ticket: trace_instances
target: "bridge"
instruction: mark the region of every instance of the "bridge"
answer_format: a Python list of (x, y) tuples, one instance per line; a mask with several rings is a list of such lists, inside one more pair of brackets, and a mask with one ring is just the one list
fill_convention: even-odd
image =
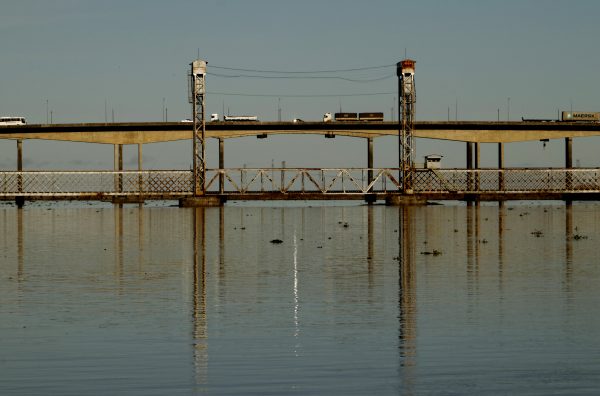
[[(182, 122), (140, 122), (136, 123), (88, 123), (66, 124), (35, 124), (19, 126), (0, 126), (0, 139), (12, 139), (17, 140), (36, 139), (109, 144), (143, 144), (192, 139), (193, 131), (190, 123)], [(415, 121), (414, 137), (476, 143), (504, 143), (539, 140), (596, 136), (600, 135), (600, 123), (562, 122), (527, 122), (515, 121), (511, 122), (473, 121)], [(360, 138), (373, 138), (398, 135), (399, 124), (395, 122), (212, 122), (206, 124), (206, 138), (225, 139), (253, 136), (264, 137), (270, 135), (309, 134), (328, 136), (342, 136)]]
[[(193, 61), (190, 76), (190, 102), (192, 106), (192, 122), (46, 124), (39, 125), (0, 126), (0, 139), (17, 140), (17, 170), (0, 172), (0, 200), (15, 200), (20, 207), (25, 200), (56, 199), (108, 200), (114, 202), (140, 202), (150, 199), (177, 199), (182, 206), (219, 205), (228, 200), (291, 200), (359, 199), (369, 202), (384, 200), (389, 204), (419, 203), (430, 199), (443, 200), (574, 199), (600, 199), (600, 169), (574, 169), (572, 163), (572, 138), (600, 135), (600, 122), (563, 122), (415, 121), (414, 116), (415, 93), (414, 86), (414, 61), (406, 59), (397, 64), (399, 111), (399, 122), (334, 121), (328, 122), (206, 122), (204, 115), (206, 62), (199, 60)], [(329, 138), (344, 136), (367, 140), (367, 168), (228, 168), (224, 167), (224, 140), (250, 136), (265, 138), (274, 134), (317, 134)], [(23, 141), (32, 139), (114, 144), (114, 169), (94, 171), (22, 171)], [(565, 139), (565, 167), (560, 169), (521, 169), (504, 167), (504, 143), (552, 139)], [(466, 146), (466, 169), (421, 169), (414, 164), (414, 138), (435, 139), (464, 142)], [(143, 144), (191, 139), (193, 163), (192, 170), (144, 170), (142, 160)], [(373, 168), (373, 139), (386, 136), (399, 136), (399, 159), (397, 168)], [(479, 169), (480, 143), (498, 143), (498, 167), (494, 169)], [(206, 166), (205, 143), (210, 138), (219, 140), (219, 167), (212, 170)], [(123, 170), (123, 145), (138, 145), (138, 170)]]
[[(102, 200), (114, 202), (140, 202), (153, 199), (180, 200), (184, 205), (193, 195), (193, 176), (190, 170), (164, 171), (144, 171), (141, 160), (143, 144), (192, 139), (191, 123), (179, 122), (97, 123), (0, 126), (0, 139), (17, 140), (20, 171), (0, 171), (0, 200), (52, 200), (65, 199)], [(467, 169), (416, 169), (411, 200), (498, 200), (521, 199), (598, 199), (600, 195), (600, 169), (573, 169), (571, 163), (571, 142), (574, 137), (600, 136), (600, 123), (554, 122), (467, 122), (424, 121), (415, 123), (415, 137), (465, 142), (467, 146)], [(213, 122), (206, 125), (206, 137), (220, 140), (254, 136), (261, 138), (277, 134), (315, 134), (327, 137), (342, 136), (364, 139), (368, 142), (366, 155), (369, 166), (365, 168), (223, 168), (224, 144), (219, 144), (219, 169), (207, 169), (206, 194), (211, 204), (219, 204), (228, 200), (364, 200), (370, 202), (381, 200), (391, 203), (402, 201), (399, 192), (401, 185), (399, 168), (373, 168), (373, 139), (386, 136), (397, 136), (399, 124), (394, 122), (253, 122), (239, 123)], [(110, 144), (115, 145), (115, 169), (96, 171), (22, 171), (22, 141), (34, 139)], [(508, 142), (534, 141), (547, 139), (565, 139), (565, 169), (503, 169), (501, 156), (498, 169), (478, 169), (478, 143), (497, 143), (499, 147)], [(122, 145), (137, 144), (139, 149), (138, 171), (122, 170)]]

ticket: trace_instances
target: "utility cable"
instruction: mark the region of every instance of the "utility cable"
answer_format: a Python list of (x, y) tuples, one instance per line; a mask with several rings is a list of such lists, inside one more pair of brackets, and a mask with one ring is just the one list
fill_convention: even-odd
[(365, 93), (343, 94), (252, 94), (238, 93), (216, 92), (207, 92), (207, 94), (212, 95), (234, 96), (249, 97), (279, 97), (283, 98), (287, 97), (292, 98), (303, 98), (326, 97), (341, 97), (364, 96), (392, 95), (398, 94), (395, 92), (383, 92)]
[(226, 78), (248, 78), (271, 79), (336, 79), (351, 82), (360, 82), (358, 83), (381, 81), (393, 77), (393, 75), (389, 75), (370, 79), (353, 79), (344, 77), (336, 76), (271, 76), (249, 75), (244, 74), (232, 75), (207, 72), (207, 74), (215, 77)]
[(395, 64), (393, 65), (389, 65), (373, 66), (357, 68), (343, 69), (320, 70), (306, 71), (292, 71), (270, 70), (248, 69), (240, 68), (236, 68), (214, 65), (210, 65), (209, 68), (221, 69), (225, 70), (247, 72), (262, 73), (285, 74), (309, 74), (332, 73), (337, 73), (359, 71), (381, 69), (396, 66)]

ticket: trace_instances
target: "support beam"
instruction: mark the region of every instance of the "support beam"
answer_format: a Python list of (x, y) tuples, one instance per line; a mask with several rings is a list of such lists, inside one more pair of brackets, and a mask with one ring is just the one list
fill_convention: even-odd
[[(474, 169), (479, 169), (480, 167), (480, 143), (476, 142), (475, 144), (474, 142)], [(478, 173), (474, 175), (475, 177), (475, 190), (479, 191), (479, 175)]]
[(570, 169), (573, 167), (572, 154), (572, 143), (573, 139), (571, 137), (567, 137), (566, 139), (565, 137), (565, 168)]
[(373, 180), (373, 170), (372, 170), (374, 166), (373, 163), (373, 138), (371, 137), (367, 139), (367, 164), (368, 172), (367, 170), (368, 178), (368, 183), (370, 184)]
[(118, 146), (118, 156), (119, 154), (118, 163), (119, 169), (117, 170), (122, 171), (123, 169), (123, 146), (124, 145), (120, 144)]
[[(143, 145), (144, 144), (140, 143), (137, 145), (138, 151), (138, 171), (142, 173), (143, 167), (143, 160), (142, 153)], [(138, 179), (138, 190), (140, 194), (141, 195), (139, 196), (143, 195), (143, 177), (140, 173), (140, 175)], [(142, 199), (140, 196), (140, 201), (140, 203)]]
[[(567, 137), (566, 139), (565, 137), (565, 168), (568, 169), (572, 169), (573, 167), (572, 154), (572, 139), (571, 137)], [(567, 173), (565, 182), (566, 182), (565, 188), (568, 190), (572, 190), (572, 175), (569, 173)], [(568, 203), (571, 201), (567, 201)]]
[[(17, 171), (22, 173), (23, 169), (23, 156), (22, 151), (23, 143), (20, 138), (17, 142)], [(17, 180), (18, 186), (18, 192), (21, 193), (23, 192), (23, 182), (22, 175), (19, 175)], [(22, 208), (24, 205), (24, 197), (16, 197), (15, 202), (18, 208)]]
[[(504, 143), (498, 143), (498, 169), (503, 171), (504, 167)], [(499, 174), (499, 185), (498, 187), (500, 191), (504, 191), (504, 173), (501, 171)]]
[(207, 62), (203, 60), (197, 59), (191, 63), (190, 84), (190, 91), (191, 95), (190, 100), (192, 104), (193, 136), (193, 153), (194, 197), (204, 196), (206, 190), (206, 151), (205, 142), (206, 136), (205, 113), (205, 92), (206, 94), (205, 82)]
[[(473, 152), (473, 143), (471, 142), (467, 142), (466, 145), (466, 169), (471, 171), (474, 167)], [(467, 190), (470, 191), (473, 189), (473, 177), (472, 173), (468, 173), (467, 176)]]
[[(224, 169), (224, 141), (223, 137), (218, 139), (219, 143), (219, 168), (220, 170)], [(219, 191), (222, 195), (224, 192), (224, 174), (220, 172), (219, 177)]]
[(472, 147), (473, 143), (469, 142), (466, 142), (466, 169), (473, 169), (473, 149)]
[[(114, 171), (123, 171), (123, 144), (114, 144)], [(116, 175), (114, 179), (114, 184), (115, 192), (122, 192), (123, 188), (122, 181), (122, 175)]]

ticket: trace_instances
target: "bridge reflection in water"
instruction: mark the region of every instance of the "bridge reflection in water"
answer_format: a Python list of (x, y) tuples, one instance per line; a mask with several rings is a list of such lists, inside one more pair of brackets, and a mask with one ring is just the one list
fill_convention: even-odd
[[(420, 255), (445, 237), (434, 229), (438, 227), (434, 207), (421, 207), (407, 206), (379, 211), (377, 207), (364, 207), (366, 214), (365, 240), (367, 245), (364, 264), (367, 274), (367, 288), (374, 288), (374, 278), (382, 275), (383, 246), (382, 223), (391, 221), (397, 224), (397, 266), (398, 290), (397, 298), (398, 336), (398, 371), (404, 387), (412, 388), (419, 364), (419, 311), (418, 274), (425, 270), (416, 265), (426, 265), (427, 261), (434, 258), (435, 252), (430, 255)], [(193, 358), (196, 384), (200, 385), (209, 383), (210, 347), (211, 335), (209, 330), (210, 316), (209, 300), (218, 306), (220, 295), (210, 295), (211, 289), (218, 293), (221, 287), (225, 288), (229, 275), (225, 251), (235, 252), (237, 246), (227, 246), (225, 225), (227, 208), (193, 208), (192, 222), (193, 246), (189, 249), (193, 264), (190, 292), (192, 305), (190, 321), (193, 340)], [(454, 224), (465, 229), (446, 230), (443, 234), (454, 233), (453, 237), (458, 243), (466, 245), (466, 289), (468, 304), (478, 293), (481, 273), (480, 260), (482, 246), (497, 243), (497, 268), (498, 292), (503, 295), (506, 251), (505, 238), (507, 216), (512, 209), (504, 205), (494, 206), (473, 205), (466, 207), (444, 207), (443, 210), (454, 210)], [(573, 206), (568, 204), (564, 206), (564, 219), (551, 213), (540, 220), (551, 227), (564, 223), (564, 278), (562, 283), (568, 294), (573, 286), (573, 245), (574, 237)], [(116, 206), (114, 210), (114, 278), (120, 289), (128, 287), (124, 281), (127, 269), (124, 263), (128, 257), (124, 243), (127, 233), (131, 233), (131, 224), (124, 225), (124, 209)], [(8, 224), (8, 217), (13, 215), (16, 222), (16, 282), (20, 284), (27, 276), (27, 264), (24, 246), (27, 239), (27, 216), (34, 212), (23, 210), (2, 212), (4, 225)], [(144, 260), (143, 253), (146, 248), (147, 225), (145, 219), (151, 209), (141, 209), (137, 211), (138, 257), (140, 267)], [(305, 324), (298, 317), (298, 311), (302, 312), (302, 298), (298, 298), (297, 277), (294, 284), (294, 322), (297, 335)], [(243, 224), (247, 215), (258, 215), (261, 229), (269, 228), (269, 224), (264, 223), (264, 212), (255, 208), (237, 208), (240, 213), (239, 223)], [(301, 208), (299, 239), (311, 232), (304, 230), (304, 211), (313, 208)], [(268, 208), (270, 212), (279, 211), (282, 227), (286, 222), (286, 208)], [(212, 270), (213, 275), (209, 276), (211, 262), (217, 267)], [(555, 206), (548, 210), (562, 210), (563, 206)], [(218, 222), (218, 229), (207, 229), (208, 224), (212, 227)], [(4, 244), (9, 245), (6, 239), (8, 233), (4, 233)], [(490, 271), (489, 261), (483, 271)], [(517, 214), (513, 214), (512, 221), (518, 220)], [(431, 240), (427, 245), (423, 238)], [(299, 276), (296, 268), (294, 277)]]

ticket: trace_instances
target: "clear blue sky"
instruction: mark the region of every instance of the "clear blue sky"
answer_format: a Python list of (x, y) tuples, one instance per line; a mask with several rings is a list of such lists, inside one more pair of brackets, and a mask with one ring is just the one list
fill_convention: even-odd
[[(397, 84), (394, 66), (360, 72), (330, 74), (348, 79), (377, 81), (355, 82), (339, 79), (293, 79), (223, 78), (214, 74), (245, 74), (217, 67), (263, 70), (299, 71), (334, 70), (393, 65), (406, 55), (416, 60), (417, 118), (421, 120), (445, 120), (449, 116), (463, 120), (489, 120), (506, 119), (510, 97), (510, 119), (556, 117), (557, 110), (600, 111), (600, 54), (598, 50), (600, 1), (420, 1), (374, 0), (367, 2), (332, 0), (327, 1), (247, 0), (164, 1), (4, 0), (0, 17), (1, 74), (0, 79), (0, 114), (25, 116), (30, 123), (44, 123), (50, 111), (54, 122), (96, 122), (115, 117), (115, 121), (160, 121), (166, 106), (169, 121), (190, 117), (186, 78), (189, 63), (199, 56), (209, 62), (207, 108), (209, 113), (256, 114), (263, 120), (276, 120), (279, 102), (283, 119), (301, 118), (315, 121), (328, 111), (383, 111), (390, 120)], [(256, 167), (287, 159), (288, 166), (325, 166), (364, 165), (364, 142), (345, 141), (323, 142), (323, 138), (274, 138), (260, 144), (252, 140), (252, 153), (247, 153), (248, 141), (226, 143), (226, 166), (239, 166), (235, 159)], [(92, 168), (105, 168), (112, 163), (112, 147), (26, 142), (26, 158), (32, 169), (54, 163), (68, 150), (73, 166), (82, 161)], [(510, 145), (507, 154), (507, 165), (560, 165), (563, 142), (555, 141), (542, 150), (541, 144)], [(145, 148), (148, 165), (185, 167), (188, 161), (179, 152), (188, 148), (184, 143)], [(447, 166), (463, 166), (463, 145), (421, 140), (417, 141), (417, 156), (433, 152), (444, 153)], [(598, 166), (596, 141), (576, 141), (574, 157), (584, 166)], [(390, 141), (376, 143), (376, 166), (394, 166), (395, 152)], [(13, 167), (14, 147), (8, 142), (0, 142), (0, 167)], [(484, 148), (483, 165), (495, 163), (494, 148)], [(292, 95), (325, 95), (341, 95), (329, 97), (288, 97)], [(366, 93), (385, 93), (372, 96), (347, 96)], [(222, 93), (274, 96), (235, 96)], [(283, 153), (290, 144), (297, 148)], [(76, 152), (87, 152), (79, 159)], [(359, 164), (350, 161), (360, 156)]]

